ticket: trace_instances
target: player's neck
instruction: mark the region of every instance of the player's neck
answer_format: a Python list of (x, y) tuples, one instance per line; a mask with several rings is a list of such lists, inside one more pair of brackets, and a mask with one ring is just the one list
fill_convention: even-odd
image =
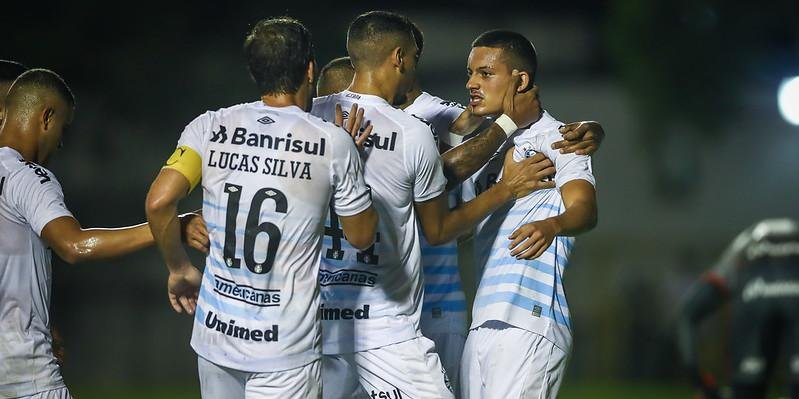
[(262, 94), (261, 101), (268, 106), (277, 108), (282, 107), (296, 106), (307, 111), (309, 98), (307, 93), (302, 89), (295, 93)]
[(379, 71), (375, 70), (369, 71), (356, 71), (352, 83), (348, 88), (348, 90), (357, 93), (376, 96), (382, 98), (391, 104), (396, 96), (396, 83), (390, 81), (382, 77)]
[(415, 84), (413, 88), (408, 93), (405, 102), (401, 104), (397, 105), (398, 108), (403, 110), (408, 107), (421, 95), (422, 91), (419, 86)]
[(26, 133), (21, 130), (10, 121), (6, 121), (0, 132), (0, 147), (8, 147), (18, 151), (24, 160), (36, 162), (37, 158), (38, 146), (35, 139), (35, 135), (31, 133)]

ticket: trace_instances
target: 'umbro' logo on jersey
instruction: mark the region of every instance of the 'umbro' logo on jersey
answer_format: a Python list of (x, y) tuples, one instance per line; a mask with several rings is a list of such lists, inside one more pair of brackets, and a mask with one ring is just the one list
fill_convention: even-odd
[(275, 123), (275, 120), (274, 120), (268, 116), (265, 116), (257, 120), (259, 123), (264, 124), (270, 124)]

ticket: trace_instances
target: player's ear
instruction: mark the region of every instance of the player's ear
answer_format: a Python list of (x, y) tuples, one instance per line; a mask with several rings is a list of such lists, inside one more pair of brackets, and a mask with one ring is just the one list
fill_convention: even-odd
[(402, 67), (405, 54), (405, 53), (400, 45), (399, 47), (394, 48), (391, 54), (391, 56), (392, 62), (395, 67)]
[(519, 74), (520, 84), (516, 91), (520, 93), (528, 91), (533, 88), (534, 84), (533, 83), (532, 78), (528, 72), (524, 71), (520, 71)]
[(47, 130), (52, 126), (55, 114), (55, 109), (52, 107), (48, 106), (42, 113), (41, 119), (43, 130)]
[(309, 83), (313, 84), (315, 76), (315, 63), (312, 59), (308, 64), (306, 72), (306, 77)]

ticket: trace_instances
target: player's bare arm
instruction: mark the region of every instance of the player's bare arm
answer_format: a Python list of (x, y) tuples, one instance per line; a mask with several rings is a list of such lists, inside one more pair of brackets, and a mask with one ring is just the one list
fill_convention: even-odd
[[(42, 229), (42, 236), (61, 259), (70, 264), (101, 260), (125, 255), (155, 244), (147, 222), (132, 226), (117, 228), (82, 228), (78, 220), (72, 217), (64, 216), (51, 221)], [(191, 214), (181, 215), (182, 219), (187, 220)]]
[(180, 239), (180, 224), (177, 214), (177, 203), (186, 196), (191, 187), (189, 179), (175, 169), (163, 168), (152, 184), (146, 200), (146, 212), (152, 234), (169, 270), (168, 287), (168, 295), (171, 306), (178, 314), (184, 311), (193, 315), (195, 308), (202, 276), (200, 272), (190, 261)]
[(378, 216), (372, 205), (368, 209), (358, 214), (350, 216), (339, 216), (339, 220), (346, 240), (353, 246), (361, 250), (367, 250), (373, 243), (376, 235), (378, 223)]
[(503, 179), (499, 181), (476, 198), (453, 210), (449, 209), (446, 192), (429, 201), (415, 203), (415, 207), (426, 238), (432, 245), (440, 245), (466, 233), (480, 221), (506, 203), (526, 195), (537, 189), (543, 184), (540, 180), (556, 171), (549, 161), (542, 155), (528, 158), (518, 162), (513, 161), (511, 148), (505, 155)]
[(510, 254), (519, 259), (534, 259), (540, 256), (551, 244), (555, 236), (574, 236), (594, 228), (597, 223), (597, 211), (595, 190), (593, 185), (586, 180), (579, 179), (568, 182), (560, 188), (565, 209), (563, 213), (557, 216), (525, 224), (516, 229), (508, 238), (512, 241), (509, 245)]
[(678, 347), (683, 365), (686, 369), (696, 392), (696, 397), (705, 398), (717, 398), (718, 394), (715, 379), (709, 372), (701, 369), (696, 345), (697, 333), (700, 323), (726, 303), (729, 298), (728, 293), (723, 286), (722, 277), (710, 277), (709, 273), (705, 277), (694, 285), (683, 303), (677, 323), (678, 329), (677, 333)]
[(55, 219), (46, 224), (42, 232), (42, 236), (61, 259), (71, 264), (92, 260), (101, 260), (127, 254), (146, 247), (153, 244), (153, 238), (146, 223), (133, 226), (115, 229), (96, 228), (92, 229), (83, 229), (76, 219), (68, 216), (64, 216)]

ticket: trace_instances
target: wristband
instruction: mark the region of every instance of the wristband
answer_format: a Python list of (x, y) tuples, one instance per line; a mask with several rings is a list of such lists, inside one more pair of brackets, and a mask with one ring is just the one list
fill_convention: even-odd
[(518, 128), (515, 122), (506, 114), (501, 115), (493, 121), (505, 132), (506, 136), (510, 137)]

